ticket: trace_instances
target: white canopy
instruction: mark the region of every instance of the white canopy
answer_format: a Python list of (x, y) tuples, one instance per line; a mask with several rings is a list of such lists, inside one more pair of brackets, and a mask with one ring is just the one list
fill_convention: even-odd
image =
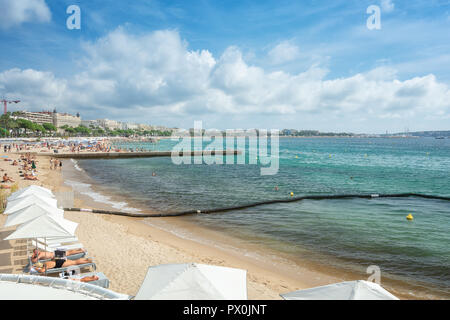
[(188, 264), (169, 264), (150, 267), (142, 284), (134, 300), (247, 300), (246, 270), (201, 264), (190, 263)]
[(310, 289), (301, 290), (279, 295), (286, 300), (400, 300), (376, 283), (362, 280), (358, 280), (356, 281), (350, 281), (312, 288)]
[(57, 218), (53, 216), (49, 215), (42, 215), (19, 226), (16, 231), (11, 234), (3, 240), (23, 239), (36, 238), (66, 237), (70, 236), (74, 236), (78, 223), (73, 222), (62, 218)]
[(8, 227), (24, 223), (45, 214), (52, 215), (63, 219), (64, 210), (49, 206), (45, 205), (37, 204), (32, 204), (28, 206), (18, 210), (8, 215), (5, 223), (3, 227)]
[(53, 193), (49, 189), (34, 185), (32, 185), (25, 188), (19, 190), (13, 193), (8, 197), (8, 201), (13, 201), (17, 199), (25, 197), (33, 194), (39, 196), (54, 198), (54, 197)]
[(0, 282), (0, 300), (95, 300), (95, 298), (86, 295), (61, 288), (57, 288), (47, 287), (29, 284), (20, 283), (16, 283)]
[(51, 277), (16, 274), (0, 274), (0, 300), (81, 300), (88, 299), (129, 300), (130, 296), (112, 291), (93, 284)]
[(10, 214), (14, 212), (15, 211), (19, 210), (32, 204), (41, 204), (54, 207), (57, 207), (57, 200), (52, 198), (47, 197), (39, 196), (33, 194), (22, 198), (18, 198), (18, 199), (12, 201), (8, 201), (7, 204), (4, 214)]

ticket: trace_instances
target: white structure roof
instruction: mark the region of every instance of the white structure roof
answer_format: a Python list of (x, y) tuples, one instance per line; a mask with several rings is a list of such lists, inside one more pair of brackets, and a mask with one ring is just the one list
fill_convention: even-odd
[(64, 210), (49, 206), (45, 205), (37, 204), (32, 204), (28, 206), (18, 210), (8, 215), (5, 223), (3, 227), (8, 227), (24, 223), (34, 219), (40, 216), (45, 214), (55, 216), (63, 219)]
[(73, 222), (69, 220), (48, 215), (42, 215), (19, 226), (16, 231), (11, 234), (3, 240), (23, 239), (36, 238), (67, 237), (74, 236), (78, 223)]
[(279, 295), (286, 300), (400, 300), (376, 283), (362, 280), (358, 280), (356, 281), (349, 281), (323, 286), (302, 290), (301, 290)]
[(10, 214), (14, 212), (15, 211), (19, 210), (32, 204), (41, 204), (54, 207), (57, 207), (57, 200), (49, 197), (38, 196), (34, 194), (32, 194), (22, 198), (16, 198), (18, 199), (12, 201), (8, 201), (7, 204), (4, 214)]
[(247, 300), (246, 270), (202, 264), (190, 263), (188, 264), (169, 264), (149, 267), (147, 274), (134, 300), (152, 300), (156, 299), (167, 300)]
[(47, 197), (54, 198), (54, 195), (51, 190), (39, 186), (33, 185), (26, 187), (19, 190), (13, 193), (8, 197), (8, 201), (13, 201), (19, 198), (21, 198), (34, 194), (34, 195)]
[(0, 274), (0, 300), (93, 300), (108, 299), (129, 300), (130, 296), (122, 294), (94, 285), (77, 281), (41, 276), (22, 275), (12, 274)]

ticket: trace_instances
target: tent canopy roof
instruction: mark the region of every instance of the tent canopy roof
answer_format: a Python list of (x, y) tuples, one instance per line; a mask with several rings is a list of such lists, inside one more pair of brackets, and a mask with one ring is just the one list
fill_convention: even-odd
[(247, 300), (246, 270), (201, 264), (190, 263), (188, 264), (169, 264), (149, 267), (145, 278), (134, 300), (150, 300), (154, 299), (173, 300), (198, 300), (202, 299), (213, 300)]
[(49, 189), (34, 185), (32, 185), (25, 188), (23, 188), (13, 193), (8, 197), (8, 201), (13, 201), (20, 198), (25, 197), (32, 194), (38, 195), (46, 197), (54, 198), (54, 197), (53, 193)]
[(52, 198), (40, 196), (34, 195), (36, 194), (32, 194), (12, 201), (8, 201), (7, 204), (6, 208), (4, 212), (6, 214), (10, 214), (25, 207), (35, 203), (50, 206), (57, 207), (57, 200)]
[(24, 223), (45, 214), (51, 215), (63, 218), (64, 210), (53, 207), (40, 204), (32, 204), (28, 206), (13, 212), (9, 215), (7, 217), (4, 227), (8, 227)]
[(57, 218), (53, 216), (47, 215), (42, 215), (19, 226), (16, 231), (11, 234), (3, 240), (23, 239), (36, 238), (44, 237), (43, 238), (59, 237), (63, 237), (74, 236), (78, 223), (73, 222), (62, 218)]
[(297, 291), (292, 292), (280, 295), (287, 300), (398, 300), (398, 298), (393, 295), (376, 283), (363, 280), (359, 280), (355, 281), (350, 281), (344, 282)]

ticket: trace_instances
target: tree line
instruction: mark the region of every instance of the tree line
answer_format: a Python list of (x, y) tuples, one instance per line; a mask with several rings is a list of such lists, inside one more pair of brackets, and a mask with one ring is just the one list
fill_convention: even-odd
[(75, 127), (71, 127), (67, 125), (61, 126), (59, 132), (57, 127), (50, 123), (39, 124), (26, 119), (14, 118), (16, 115), (9, 112), (0, 116), (0, 137), (47, 137), (70, 136), (120, 136), (124, 137), (141, 136), (171, 136), (171, 130), (140, 130), (126, 129), (128, 130), (117, 129), (111, 130), (98, 127), (88, 127), (81, 125)]

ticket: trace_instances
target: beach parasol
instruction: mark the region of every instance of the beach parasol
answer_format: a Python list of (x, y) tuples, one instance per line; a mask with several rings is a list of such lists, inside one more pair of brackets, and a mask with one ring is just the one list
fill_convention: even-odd
[(25, 239), (42, 238), (48, 238), (67, 237), (74, 236), (78, 223), (73, 222), (69, 220), (51, 215), (42, 215), (21, 225), (11, 234), (3, 240)]
[(134, 300), (247, 300), (246, 270), (217, 266), (192, 263), (188, 264), (169, 264), (149, 267), (145, 278)]
[(32, 204), (38, 204), (45, 205), (53, 207), (57, 207), (57, 200), (52, 198), (47, 197), (39, 196), (33, 194), (25, 197), (16, 199), (12, 201), (8, 201), (7, 204), (4, 214), (8, 215), (14, 212)]
[(13, 193), (8, 197), (8, 201), (13, 201), (17, 199), (25, 197), (29, 195), (33, 195), (46, 197), (53, 198), (55, 197), (52, 192), (48, 189), (39, 186), (33, 185), (30, 186), (22, 189), (21, 189)]
[(323, 286), (302, 290), (301, 290), (279, 295), (286, 300), (400, 300), (376, 283), (362, 280), (358, 280), (356, 281), (349, 281)]
[(47, 248), (46, 244), (47, 238), (57, 238), (74, 236), (78, 223), (73, 222), (63, 218), (52, 216), (54, 215), (42, 215), (21, 225), (11, 234), (3, 240), (28, 239), (36, 239), (36, 248), (37, 246), (37, 238), (45, 238), (45, 252)]
[(16, 225), (25, 223), (38, 217), (42, 215), (46, 214), (58, 217), (63, 218), (64, 210), (49, 206), (45, 205), (37, 204), (32, 204), (28, 206), (13, 212), (13, 213), (9, 214), (3, 227), (8, 227)]

